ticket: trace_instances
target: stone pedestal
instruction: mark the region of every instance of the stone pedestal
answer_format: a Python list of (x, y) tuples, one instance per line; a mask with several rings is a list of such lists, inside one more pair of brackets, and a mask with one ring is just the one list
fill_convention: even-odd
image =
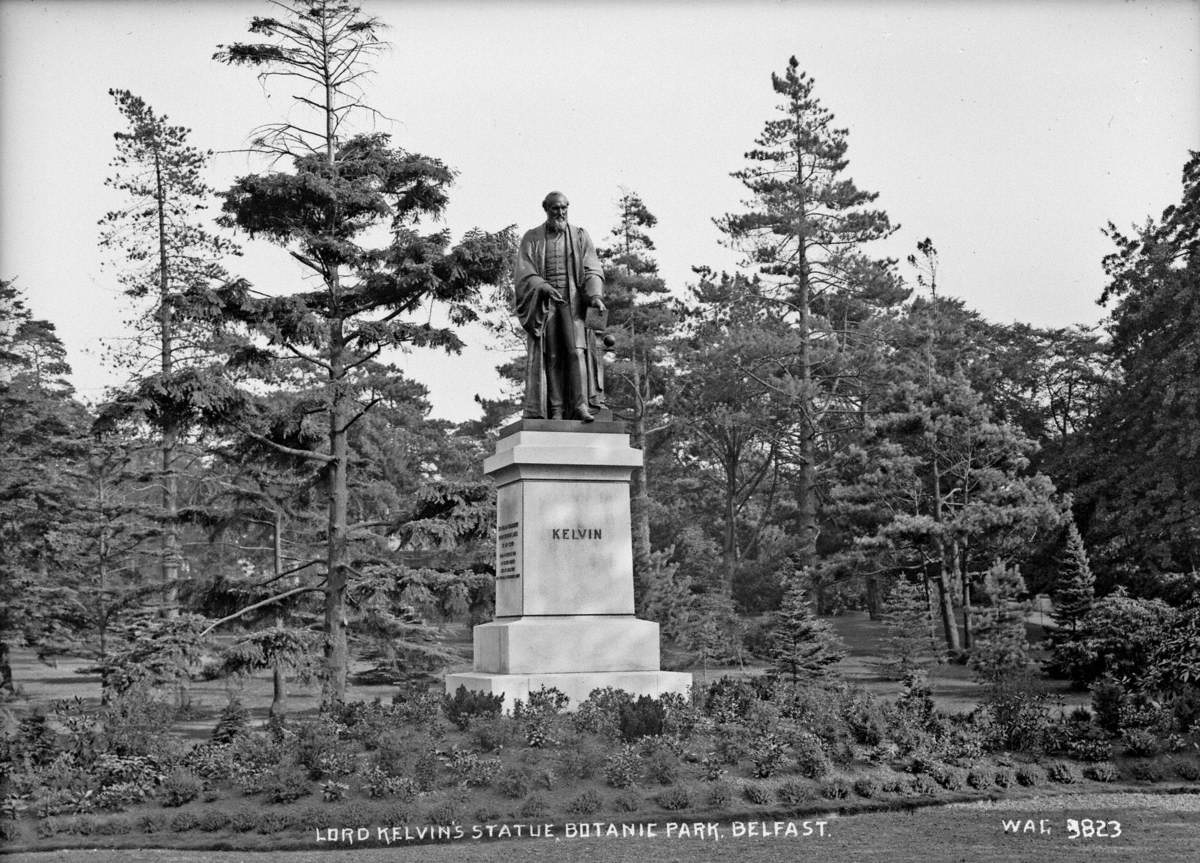
[(573, 707), (599, 687), (621, 688), (635, 694), (687, 693), (691, 674), (660, 671), (659, 624), (634, 618), (634, 609), (629, 482), (632, 470), (641, 465), (641, 452), (630, 447), (621, 423), (524, 420), (505, 429), (483, 470), (497, 482), (496, 620), (474, 628), (474, 670), (447, 675), (446, 688), (452, 694), (461, 684), (472, 690), (505, 694), (505, 710), (543, 686), (558, 688), (569, 696)]

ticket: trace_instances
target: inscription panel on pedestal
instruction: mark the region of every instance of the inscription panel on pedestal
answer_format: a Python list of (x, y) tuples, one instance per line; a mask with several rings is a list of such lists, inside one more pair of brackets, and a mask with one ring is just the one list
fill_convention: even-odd
[(524, 570), (524, 543), (523, 538), (524, 516), (519, 483), (499, 488), (497, 495), (496, 585), (495, 612), (498, 617), (520, 616), (523, 612), (522, 589), (522, 577)]

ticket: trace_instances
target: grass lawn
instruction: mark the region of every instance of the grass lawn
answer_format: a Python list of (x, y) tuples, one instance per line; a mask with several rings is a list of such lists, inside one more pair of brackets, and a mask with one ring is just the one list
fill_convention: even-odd
[[(434, 863), (471, 863), (506, 859), (526, 861), (611, 861), (615, 863), (737, 861), (744, 863), (803, 860), (904, 863), (1052, 861), (1192, 861), (1200, 834), (1200, 795), (1155, 795), (1135, 793), (1089, 793), (1031, 797), (1019, 800), (929, 807), (906, 811), (840, 816), (836, 814), (805, 816), (815, 826), (812, 836), (785, 836), (789, 822), (801, 833), (803, 821), (765, 822), (754, 832), (779, 832), (774, 836), (749, 836), (749, 822), (722, 822), (718, 840), (666, 837), (666, 822), (659, 822), (655, 838), (563, 838), (563, 825), (556, 826), (557, 838), (492, 841), (461, 840), (432, 845), (366, 845), (340, 849), (312, 842), (309, 846), (256, 852), (207, 850), (78, 850), (13, 854), (12, 863), (232, 863), (250, 858), (259, 863), (374, 863), (378, 861)], [(1117, 832), (1111, 822), (1120, 822), (1119, 837), (1070, 838), (1068, 821), (1105, 821), (1109, 833)], [(1004, 823), (1035, 823), (1039, 832), (1006, 832)], [(824, 838), (817, 834), (816, 821), (826, 821)], [(733, 836), (738, 823), (745, 834)]]

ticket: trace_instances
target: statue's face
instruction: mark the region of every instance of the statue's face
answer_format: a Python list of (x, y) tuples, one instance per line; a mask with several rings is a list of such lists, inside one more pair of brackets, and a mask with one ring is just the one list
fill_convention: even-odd
[(569, 204), (565, 196), (561, 195), (553, 195), (542, 204), (547, 216), (547, 225), (556, 231), (564, 230), (567, 223), (567, 215)]

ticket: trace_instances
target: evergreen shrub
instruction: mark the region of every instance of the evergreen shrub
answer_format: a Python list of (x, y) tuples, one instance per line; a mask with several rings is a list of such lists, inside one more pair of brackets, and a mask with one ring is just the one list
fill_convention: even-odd
[(202, 780), (190, 772), (184, 769), (176, 769), (163, 781), (161, 789), (163, 807), (178, 807), (198, 798), (204, 787)]
[(868, 775), (856, 779), (853, 786), (854, 792), (859, 796), (868, 799), (876, 797), (881, 789), (881, 783), (876, 777)]
[(707, 787), (706, 799), (706, 803), (713, 808), (722, 809), (728, 806), (732, 799), (732, 790), (728, 783), (721, 781), (716, 781)]
[(690, 807), (691, 803), (690, 795), (686, 787), (680, 786), (674, 786), (663, 791), (655, 798), (657, 803), (663, 808), (669, 811), (679, 811), (684, 810)]
[(666, 717), (666, 708), (661, 701), (646, 695), (641, 695), (634, 701), (627, 701), (619, 704), (617, 721), (620, 734), (625, 741), (630, 742), (646, 737), (659, 736), (663, 734)]
[(637, 792), (631, 789), (626, 789), (615, 796), (613, 803), (614, 807), (617, 811), (629, 813), (638, 811), (641, 807), (642, 801), (641, 795)]
[(808, 784), (796, 779), (789, 779), (781, 784), (776, 791), (776, 797), (780, 803), (791, 808), (800, 806), (812, 800), (814, 795), (813, 790)]
[(1050, 781), (1061, 784), (1073, 784), (1077, 782), (1079, 778), (1078, 770), (1074, 766), (1067, 762), (1058, 761), (1051, 764), (1047, 769), (1047, 775)]
[(849, 784), (840, 779), (833, 779), (822, 784), (821, 789), (821, 794), (826, 798), (832, 800), (840, 800), (848, 798), (851, 788)]
[(1117, 781), (1120, 776), (1119, 771), (1115, 765), (1111, 763), (1098, 763), (1091, 765), (1084, 770), (1084, 776), (1089, 779), (1100, 782), (1108, 783)]
[(565, 808), (568, 814), (583, 816), (591, 816), (601, 809), (603, 802), (596, 790), (589, 788), (568, 802)]
[(520, 816), (526, 818), (537, 818), (545, 816), (550, 810), (550, 805), (543, 795), (539, 792), (533, 792), (523, 801), (519, 811)]
[(1042, 770), (1035, 765), (1030, 764), (1018, 767), (1016, 771), (1016, 779), (1018, 784), (1025, 787), (1034, 787), (1038, 785), (1044, 777)]
[(464, 685), (460, 685), (453, 695), (445, 694), (441, 701), (441, 708), (447, 719), (461, 731), (465, 731), (475, 717), (496, 717), (500, 715), (503, 707), (504, 694), (497, 695), (469, 690)]
[(754, 783), (745, 783), (743, 787), (743, 795), (748, 801), (757, 805), (765, 805), (769, 803), (771, 799), (770, 795), (767, 789), (761, 785)]

